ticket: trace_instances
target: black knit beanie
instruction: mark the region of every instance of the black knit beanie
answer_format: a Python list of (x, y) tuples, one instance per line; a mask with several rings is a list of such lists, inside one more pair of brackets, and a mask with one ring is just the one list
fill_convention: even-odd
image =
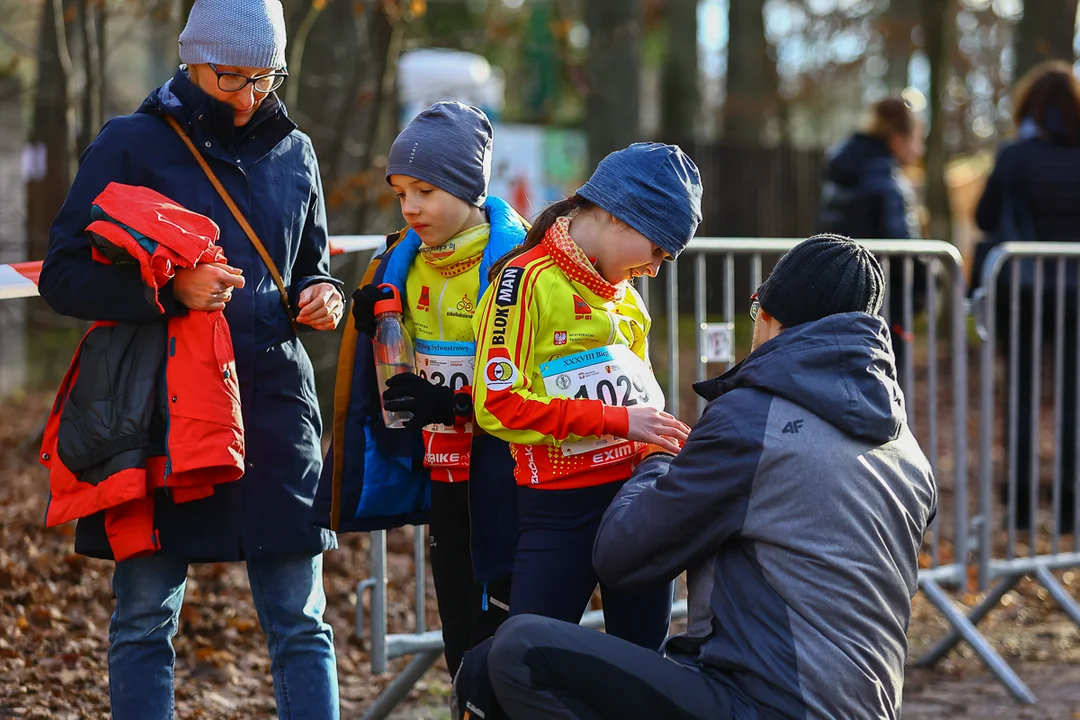
[(885, 281), (881, 267), (874, 255), (852, 239), (840, 235), (822, 234), (813, 236), (793, 248), (781, 258), (764, 284), (758, 289), (757, 298), (762, 308), (787, 328), (835, 314), (853, 312), (878, 313), (882, 305)]

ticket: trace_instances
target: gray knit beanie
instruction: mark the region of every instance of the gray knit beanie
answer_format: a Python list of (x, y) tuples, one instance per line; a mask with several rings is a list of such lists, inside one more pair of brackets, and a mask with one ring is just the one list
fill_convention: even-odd
[(283, 9), (280, 0), (195, 0), (186, 25), (179, 38), (179, 57), (184, 64), (214, 64), (237, 67), (278, 69), (286, 66), (285, 50), (287, 41)]
[(436, 103), (420, 113), (398, 136), (390, 149), (385, 177), (389, 183), (390, 176), (397, 174), (412, 177), (431, 184), (473, 205), (482, 206), (486, 200), (491, 168), (491, 156), (493, 145), (493, 131), (490, 121), (482, 110), (458, 102), (449, 101)]

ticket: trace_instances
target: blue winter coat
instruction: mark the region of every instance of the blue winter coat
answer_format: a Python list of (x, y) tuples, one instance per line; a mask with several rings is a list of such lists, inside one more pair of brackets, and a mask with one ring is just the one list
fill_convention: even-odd
[[(430, 475), (423, 465), (424, 449), (420, 429), (389, 430), (383, 423), (370, 336), (357, 332), (349, 319), (339, 358), (333, 439), (315, 502), (315, 523), (342, 532), (366, 531), (427, 523), (430, 506)], [(516, 486), (512, 478), (514, 463), (506, 443), (484, 433), (473, 437), (469, 480), (474, 571), (479, 582), (487, 582), (509, 574), (516, 540)], [(488, 271), (498, 259), (525, 240), (526, 226), (518, 214), (502, 199), (489, 196), (483, 208), (491, 225), (490, 237), (478, 269), (480, 281), (478, 299), (488, 287)], [(386, 250), (374, 259), (362, 283), (391, 283), (405, 293), (407, 273), (417, 255), (421, 242), (413, 230), (388, 236)]]
[[(913, 187), (898, 165), (883, 139), (858, 133), (829, 150), (826, 177), (822, 189), (817, 231), (835, 233), (858, 239), (921, 239), (917, 198)], [(895, 262), (890, 265), (888, 284), (894, 290), (890, 295), (889, 316), (895, 325), (903, 320), (903, 293), (898, 290), (904, 286), (904, 263)], [(915, 313), (920, 312), (924, 304), (926, 279), (924, 266), (916, 260), (913, 280)]]
[(883, 140), (862, 134), (856, 134), (829, 151), (825, 181), (823, 185), (819, 218), (819, 231), (837, 233), (857, 239), (916, 239), (921, 237), (918, 219), (917, 199), (910, 183), (903, 174)]
[[(193, 561), (233, 561), (264, 555), (303, 553), (313, 555), (337, 546), (334, 533), (311, 525), (311, 508), (321, 467), (321, 425), (312, 365), (299, 339), (294, 334), (269, 271), (189, 151), (162, 116), (171, 115), (183, 126), (257, 233), (283, 275), (293, 308), (303, 288), (321, 281), (341, 285), (330, 276), (325, 210), (318, 167), (310, 139), (298, 130), (275, 95), (267, 97), (247, 126), (234, 129), (232, 109), (203, 93), (180, 69), (171, 80), (151, 94), (134, 114), (110, 120), (81, 158), (81, 165), (54, 225), (38, 288), (56, 312), (86, 320), (144, 322), (162, 318), (146, 297), (137, 266), (107, 266), (93, 261), (84, 229), (90, 222), (91, 203), (110, 181), (150, 187), (190, 210), (212, 217), (221, 227), (220, 245), (231, 265), (242, 269), (247, 284), (234, 292), (225, 312), (234, 345), (245, 429), (247, 468), (242, 480), (218, 487), (213, 497), (174, 505), (163, 490), (154, 499), (163, 554)], [(101, 514), (78, 522), (75, 551), (92, 556), (111, 558)], [(186, 312), (166, 287), (160, 296), (168, 315)]]

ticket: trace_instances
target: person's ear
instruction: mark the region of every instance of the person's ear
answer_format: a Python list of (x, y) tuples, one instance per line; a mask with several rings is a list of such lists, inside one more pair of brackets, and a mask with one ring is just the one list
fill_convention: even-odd
[(770, 338), (780, 333), (785, 328), (775, 317), (771, 315), (762, 307), (758, 310), (758, 320), (771, 329)]

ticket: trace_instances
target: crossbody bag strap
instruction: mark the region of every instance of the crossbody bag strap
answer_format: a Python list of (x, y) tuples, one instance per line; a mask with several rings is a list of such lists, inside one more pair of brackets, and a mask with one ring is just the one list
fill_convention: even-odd
[(275, 263), (249, 223), (190, 138), (184, 131), (177, 120), (171, 116), (166, 114), (165, 119), (186, 145), (213, 186), (247, 236), (249, 240), (259, 254), (269, 271), (278, 289), (281, 302), (286, 312), (291, 326), (294, 332), (298, 330), (283, 279)]

